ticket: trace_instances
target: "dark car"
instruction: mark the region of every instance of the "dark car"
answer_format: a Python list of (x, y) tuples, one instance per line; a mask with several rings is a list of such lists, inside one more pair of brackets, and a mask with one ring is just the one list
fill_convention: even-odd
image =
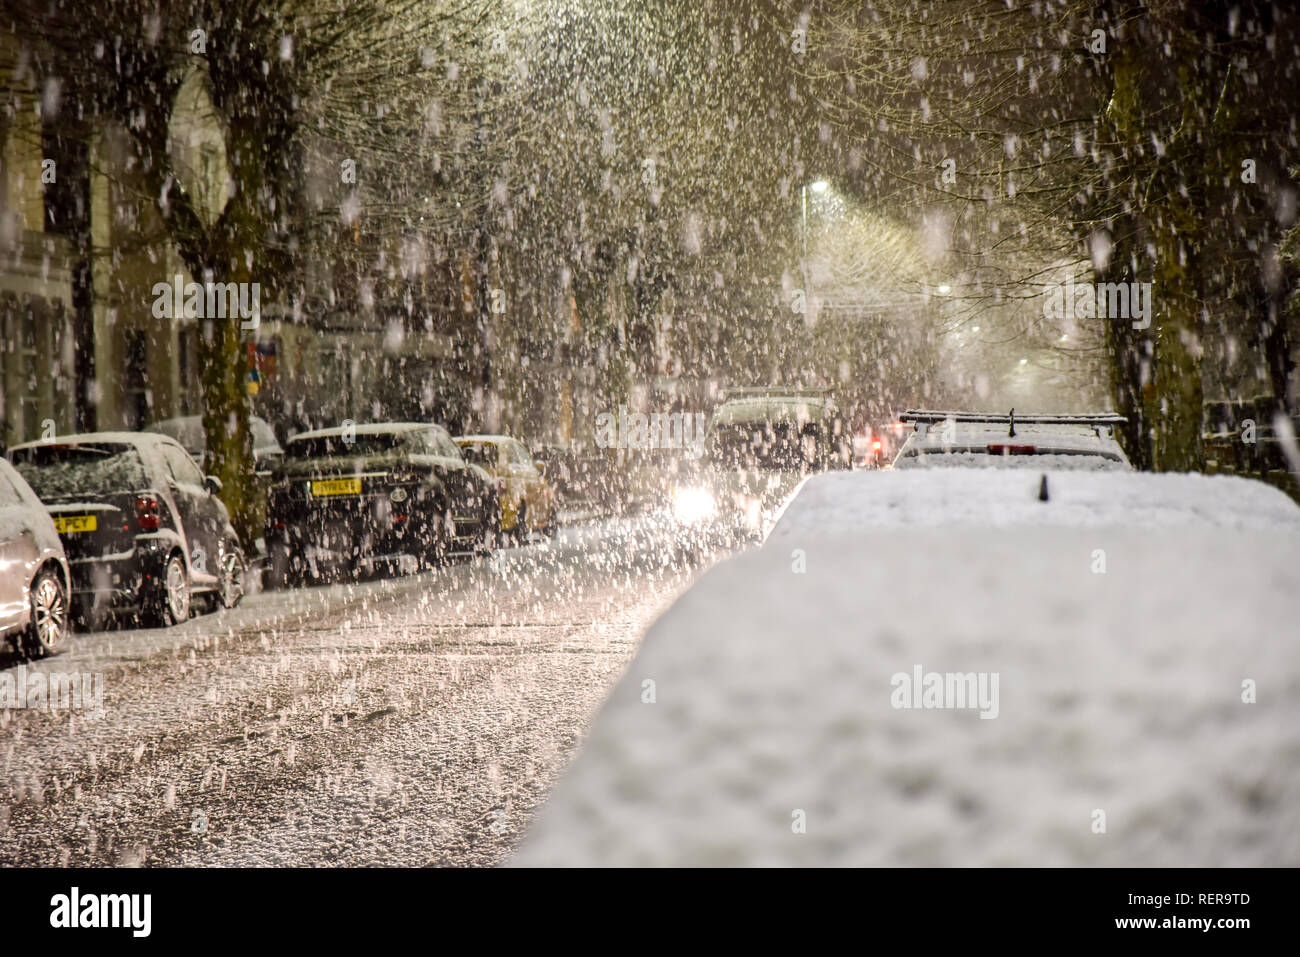
[(296, 435), (287, 444), (283, 460), (273, 475), (269, 496), (266, 538), (270, 560), (270, 583), (275, 587), (298, 582), (308, 575), (327, 577), (356, 573), (362, 566), (412, 556), (422, 565), (436, 564), (452, 551), (478, 551), (490, 548), (498, 499), (490, 479), (483, 471), (468, 464), (445, 428), (427, 423), (380, 423), (318, 430)]
[(72, 610), (76, 621), (97, 624), (107, 615), (128, 613), (147, 625), (164, 626), (188, 619), (193, 595), (204, 596), (229, 608), (238, 603), (244, 591), (244, 556), (225, 506), (219, 499), (220, 481), (203, 474), (182, 446), (161, 434), (106, 432), (71, 435), (11, 447), (8, 457), (48, 509), (62, 541), (71, 569)]
[(6, 461), (0, 460), (0, 625), (0, 635), (10, 640), (18, 651), (30, 657), (54, 654), (62, 649), (69, 622), (69, 572), (64, 550), (52, 520), (39, 499), (19, 473)]

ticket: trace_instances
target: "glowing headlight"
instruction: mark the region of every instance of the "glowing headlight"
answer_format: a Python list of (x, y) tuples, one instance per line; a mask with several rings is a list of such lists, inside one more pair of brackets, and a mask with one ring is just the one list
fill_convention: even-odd
[(706, 489), (700, 488), (683, 488), (677, 490), (674, 495), (673, 506), (674, 516), (683, 523), (695, 523), (713, 516), (716, 512), (716, 504), (712, 493)]

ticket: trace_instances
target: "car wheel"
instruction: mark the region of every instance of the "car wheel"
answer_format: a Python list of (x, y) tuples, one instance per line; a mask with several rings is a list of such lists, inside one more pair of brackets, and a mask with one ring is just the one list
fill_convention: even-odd
[(28, 657), (37, 658), (56, 654), (61, 651), (70, 626), (69, 603), (66, 587), (57, 572), (47, 568), (39, 573), (30, 589), (31, 619), (21, 641), (22, 650)]
[(431, 568), (445, 563), (450, 552), (453, 536), (454, 519), (444, 503), (439, 499), (432, 506), (425, 527), (425, 534), (420, 557), (424, 567)]
[(245, 578), (246, 570), (242, 550), (233, 542), (227, 544), (223, 552), (219, 596), (221, 605), (226, 608), (234, 608), (245, 594)]
[(521, 501), (516, 512), (516, 520), (515, 525), (512, 531), (515, 540), (518, 545), (522, 546), (527, 544), (529, 537), (527, 522), (527, 510), (526, 503)]
[(160, 577), (156, 580), (144, 602), (143, 617), (145, 625), (155, 627), (165, 627), (188, 620), (190, 610), (190, 592), (184, 560), (179, 552), (173, 552), (167, 559)]
[(298, 585), (302, 583), (302, 560), (289, 545), (282, 543), (275, 543), (271, 545), (267, 571), (267, 579), (270, 589), (281, 589)]
[(79, 599), (74, 599), (70, 604), (71, 623), (74, 628), (86, 631), (103, 631), (112, 623), (112, 610), (92, 597)]
[(476, 553), (483, 556), (491, 556), (500, 544), (500, 534), (495, 523), (490, 518), (485, 516), (480, 525), (481, 533), (475, 549)]

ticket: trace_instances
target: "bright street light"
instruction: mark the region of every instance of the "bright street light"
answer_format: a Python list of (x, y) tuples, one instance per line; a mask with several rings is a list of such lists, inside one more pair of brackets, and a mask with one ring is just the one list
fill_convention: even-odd
[(803, 273), (804, 288), (808, 303), (812, 301), (811, 278), (807, 262), (807, 192), (809, 188), (816, 193), (825, 192), (829, 186), (828, 180), (818, 180), (804, 185), (800, 188), (801, 211), (801, 242), (802, 250), (801, 269)]

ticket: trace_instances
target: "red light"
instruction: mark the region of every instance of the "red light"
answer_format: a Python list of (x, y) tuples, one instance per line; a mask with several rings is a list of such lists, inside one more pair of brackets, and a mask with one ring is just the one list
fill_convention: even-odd
[(1036, 446), (1030, 445), (989, 444), (986, 449), (990, 454), (1013, 455), (1031, 455), (1036, 453)]
[(160, 518), (158, 512), (158, 500), (151, 496), (138, 496), (136, 500), (137, 522), (139, 529), (146, 532), (158, 531), (160, 525)]
[(880, 451), (882, 447), (882, 442), (879, 440), (874, 440), (872, 443), (872, 447), (874, 451)]
[(406, 520), (408, 516), (404, 514), (396, 514), (392, 515), (392, 522), (402, 522)]

